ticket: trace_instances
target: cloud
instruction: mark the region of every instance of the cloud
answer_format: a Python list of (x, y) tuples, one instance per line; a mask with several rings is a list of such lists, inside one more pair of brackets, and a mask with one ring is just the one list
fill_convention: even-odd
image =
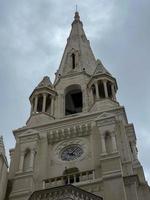
[(121, 104), (125, 105), (129, 122), (134, 122), (137, 134), (139, 154), (147, 174), (150, 174), (149, 167), (149, 158), (147, 153), (150, 145), (149, 136), (150, 129), (149, 125), (150, 119), (150, 105), (149, 107), (150, 97), (149, 89), (150, 81), (149, 77), (150, 71), (149, 62), (150, 42), (149, 38), (150, 32), (150, 28), (149, 24), (150, 14), (149, 10), (150, 4), (150, 0), (140, 1), (123, 1), (117, 0), (107, 1), (101, 0), (74, 1), (66, 0), (62, 1), (54, 0), (16, 0), (10, 1), (0, 1), (0, 66), (0, 79), (1, 91), (0, 108), (1, 112), (0, 121), (0, 132), (4, 135), (7, 151), (14, 146), (14, 139), (10, 130), (23, 126), (28, 118), (30, 111), (30, 106), (28, 98), (34, 88), (44, 75), (50, 75), (53, 81), (55, 72), (58, 68), (69, 33), (75, 9), (75, 4), (78, 3), (78, 9), (83, 22), (85, 31), (91, 44), (94, 54), (103, 61), (104, 65), (110, 70), (117, 79), (119, 88), (118, 95), (118, 99)]

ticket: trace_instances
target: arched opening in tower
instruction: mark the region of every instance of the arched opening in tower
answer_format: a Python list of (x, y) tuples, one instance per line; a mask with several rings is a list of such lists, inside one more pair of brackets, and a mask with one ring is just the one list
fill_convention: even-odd
[(48, 94), (46, 100), (46, 106), (45, 111), (49, 113), (50, 113), (51, 101), (51, 96), (52, 95)]
[(65, 115), (68, 115), (77, 113), (82, 112), (83, 102), (82, 96), (82, 92), (80, 88), (76, 87), (75, 87), (71, 90), (70, 90), (66, 93), (65, 100)]
[(93, 96), (95, 99), (96, 95), (96, 89), (94, 83), (91, 88), (92, 90)]
[(105, 98), (105, 92), (103, 82), (101, 80), (98, 82), (98, 86), (100, 98)]
[(38, 112), (42, 112), (43, 98), (43, 96), (41, 95), (39, 95), (38, 98), (37, 111)]
[(108, 81), (107, 83), (107, 87), (108, 95), (111, 99), (113, 95), (112, 95), (111, 82)]

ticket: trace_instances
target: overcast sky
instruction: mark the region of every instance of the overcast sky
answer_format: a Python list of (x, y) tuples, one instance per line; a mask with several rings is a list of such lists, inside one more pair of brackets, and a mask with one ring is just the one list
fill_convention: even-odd
[(30, 106), (28, 98), (33, 90), (45, 75), (50, 76), (52, 81), (54, 80), (54, 74), (58, 68), (60, 61), (72, 23), (76, 4), (77, 3), (81, 19), (84, 25), (84, 29), (89, 40), (94, 53), (97, 58), (101, 59), (106, 68), (116, 77), (118, 84), (118, 100), (120, 104), (125, 106), (129, 122), (133, 122), (135, 127), (137, 138), (137, 145), (139, 153), (139, 158), (144, 168), (146, 176), (150, 184), (150, 105), (150, 91), (149, 87), (150, 83), (150, 6), (150, 0), (113, 0), (109, 1), (103, 0), (88, 0), (84, 1), (62, 0), (0, 0), (0, 89), (1, 93), (0, 98), (0, 134), (4, 135), (4, 140), (8, 155), (8, 150), (16, 144), (11, 130), (24, 126), (29, 116)]

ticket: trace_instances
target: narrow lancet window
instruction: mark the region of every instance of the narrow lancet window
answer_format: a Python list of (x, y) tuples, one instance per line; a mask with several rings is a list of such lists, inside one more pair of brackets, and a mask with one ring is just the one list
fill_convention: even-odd
[(72, 58), (72, 69), (75, 69), (76, 65), (75, 67), (75, 54), (73, 52), (71, 56)]

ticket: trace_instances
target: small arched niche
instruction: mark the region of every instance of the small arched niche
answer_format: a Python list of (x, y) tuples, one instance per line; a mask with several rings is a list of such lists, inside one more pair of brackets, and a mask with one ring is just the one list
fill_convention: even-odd
[(25, 172), (29, 170), (30, 162), (30, 149), (27, 149), (25, 152), (24, 159), (23, 168), (24, 173)]
[(82, 95), (81, 86), (79, 85), (72, 85), (68, 87), (67, 87), (65, 91), (65, 115), (69, 115), (82, 112), (83, 103), (83, 99)]
[(106, 131), (105, 136), (105, 138), (106, 150), (108, 154), (113, 152), (112, 146), (112, 142), (111, 133), (108, 131)]

